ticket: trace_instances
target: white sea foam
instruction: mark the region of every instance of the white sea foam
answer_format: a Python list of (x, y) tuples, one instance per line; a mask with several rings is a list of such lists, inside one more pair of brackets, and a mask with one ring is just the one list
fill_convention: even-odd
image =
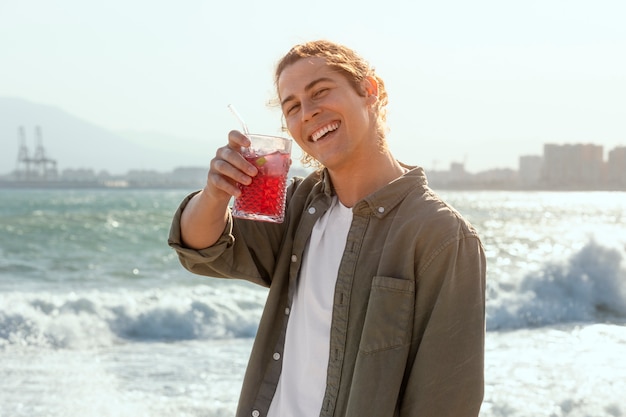
[(493, 283), (490, 288), (487, 310), (488, 314), (487, 324), (488, 330), (494, 330), (541, 326), (559, 323), (609, 321), (626, 322), (626, 258), (624, 248), (609, 248), (592, 240), (566, 260), (558, 262), (554, 261), (547, 262), (541, 269), (528, 273), (518, 284), (502, 283)]
[(22, 292), (0, 293), (0, 305), (4, 306), (0, 313), (0, 347), (10, 345), (33, 346), (56, 348), (79, 348), (105, 346), (133, 341), (171, 341), (254, 337), (265, 298), (266, 291), (243, 283), (233, 283), (214, 286), (182, 287), (142, 291), (125, 289), (118, 292), (105, 292), (94, 290), (65, 293), (44, 293)]
[[(254, 337), (265, 300), (266, 290), (246, 283), (208, 280), (206, 285), (143, 290), (123, 288), (119, 290), (87, 290), (68, 292), (0, 292), (0, 347), (12, 345), (69, 348), (95, 347), (135, 341), (160, 341), (203, 340)], [(532, 327), (571, 322), (613, 321), (617, 323), (626, 322), (626, 271), (624, 263), (626, 257), (623, 248), (609, 248), (592, 240), (568, 259), (558, 262), (549, 260), (540, 269), (528, 273), (516, 283), (490, 282), (487, 305), (487, 329), (491, 331)]]

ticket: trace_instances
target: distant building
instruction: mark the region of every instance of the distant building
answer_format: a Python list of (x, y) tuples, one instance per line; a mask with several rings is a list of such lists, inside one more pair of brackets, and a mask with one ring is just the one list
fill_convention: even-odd
[(519, 157), (519, 177), (520, 185), (524, 187), (533, 187), (539, 184), (542, 176), (543, 162), (543, 157), (536, 155), (527, 155)]
[(599, 187), (604, 183), (605, 173), (605, 166), (603, 158), (603, 147), (599, 145), (587, 144), (568, 144), (564, 145), (546, 144), (544, 147), (544, 157), (542, 173), (542, 182), (549, 187), (568, 188), (573, 189)]
[(172, 180), (185, 184), (193, 185), (198, 188), (203, 187), (207, 180), (208, 167), (178, 167), (173, 170), (171, 174)]
[(96, 174), (93, 169), (87, 168), (80, 168), (76, 169), (64, 169), (61, 174), (61, 178), (63, 181), (86, 182), (92, 182), (97, 180), (98, 178)]
[(494, 189), (513, 188), (519, 181), (519, 172), (509, 168), (498, 168), (477, 173), (473, 175), (472, 182), (475, 188), (481, 186), (487, 189)]
[(626, 187), (626, 147), (617, 147), (610, 151), (608, 155), (607, 170), (607, 174), (609, 185), (622, 188)]

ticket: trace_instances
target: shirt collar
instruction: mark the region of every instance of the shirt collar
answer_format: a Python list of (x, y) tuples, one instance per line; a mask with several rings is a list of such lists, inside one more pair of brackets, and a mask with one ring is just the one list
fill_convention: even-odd
[[(424, 189), (429, 185), (424, 171), (421, 167), (405, 165), (401, 163), (403, 167), (409, 169), (405, 174), (373, 193), (356, 203), (352, 211), (356, 214), (372, 214), (379, 218), (383, 218), (389, 213), (412, 191), (418, 188)], [(328, 173), (325, 168), (321, 174), (322, 187), (321, 191), (330, 198), (333, 194), (332, 184)]]

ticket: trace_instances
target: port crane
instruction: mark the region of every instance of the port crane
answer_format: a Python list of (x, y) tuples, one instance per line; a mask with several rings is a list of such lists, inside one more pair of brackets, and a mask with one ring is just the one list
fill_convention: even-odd
[(40, 126), (36, 126), (35, 130), (36, 140), (36, 148), (32, 158), (26, 143), (26, 136), (24, 126), (18, 127), (18, 135), (20, 143), (18, 150), (17, 164), (15, 172), (15, 178), (20, 181), (29, 181), (50, 180), (58, 178), (57, 161), (47, 156), (44, 146)]

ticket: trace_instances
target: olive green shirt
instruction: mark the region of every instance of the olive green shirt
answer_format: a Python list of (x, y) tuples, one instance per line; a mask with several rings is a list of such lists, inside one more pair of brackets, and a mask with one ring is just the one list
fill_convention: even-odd
[[(334, 295), (328, 365), (326, 389), (319, 416), (372, 417), (465, 417), (478, 416), (484, 389), (485, 282), (486, 266), (483, 248), (475, 229), (430, 189), (422, 168), (413, 168), (406, 174), (360, 201), (353, 208), (353, 218), (339, 269)], [(285, 223), (276, 224), (229, 218), (223, 235), (212, 247), (195, 251), (183, 246), (180, 237), (180, 215), (191, 196), (183, 201), (173, 221), (168, 243), (177, 251), (183, 266), (193, 273), (216, 277), (244, 279), (270, 288), (242, 387), (237, 417), (266, 417), (280, 376), (287, 323), (304, 250), (314, 224), (329, 207), (333, 190), (328, 174), (324, 171), (293, 180), (289, 187)]]

